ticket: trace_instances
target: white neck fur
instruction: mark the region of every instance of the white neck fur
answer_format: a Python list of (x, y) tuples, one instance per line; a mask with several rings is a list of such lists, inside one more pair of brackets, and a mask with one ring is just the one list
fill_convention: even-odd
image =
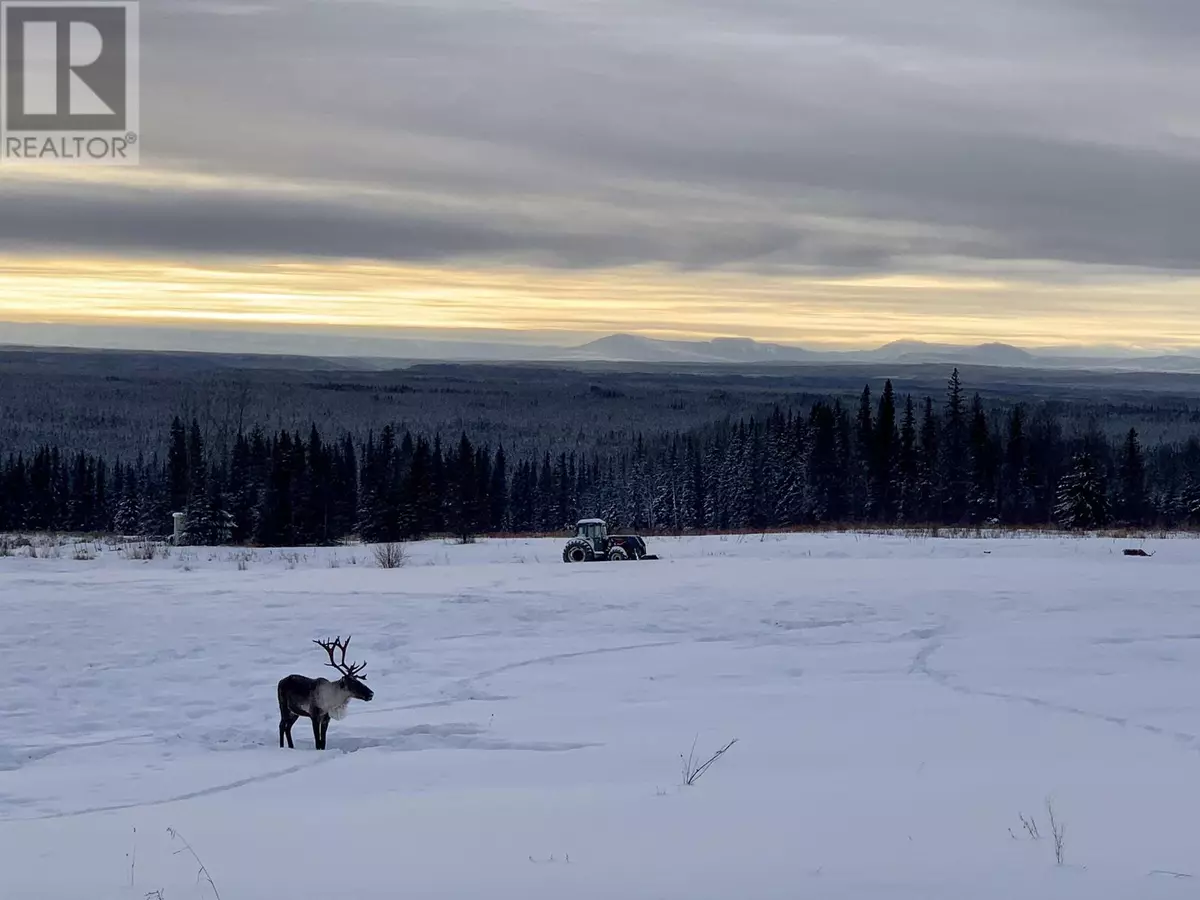
[(317, 692), (317, 703), (323, 711), (327, 713), (332, 719), (341, 720), (347, 713), (351, 694), (337, 682), (329, 682), (320, 686)]

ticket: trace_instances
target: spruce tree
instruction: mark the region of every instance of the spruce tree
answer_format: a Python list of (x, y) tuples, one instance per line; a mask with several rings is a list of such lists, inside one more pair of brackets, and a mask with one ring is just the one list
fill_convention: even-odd
[(899, 492), (897, 481), (899, 464), (898, 453), (899, 437), (897, 433), (895, 396), (890, 378), (885, 384), (880, 400), (872, 440), (871, 477), (871, 507), (877, 520), (883, 522), (891, 522), (895, 519)]
[(899, 458), (898, 465), (899, 493), (896, 513), (898, 521), (906, 524), (919, 520), (918, 454), (915, 409), (912, 397), (908, 395), (906, 399), (899, 440)]
[(508, 508), (509, 499), (507, 461), (503, 445), (497, 449), (491, 468), (491, 482), (488, 489), (488, 521), (489, 529), (492, 533), (507, 531), (510, 527)]
[(190, 494), (189, 469), (189, 457), (187, 443), (187, 433), (181, 420), (177, 415), (171, 422), (167, 463), (169, 476), (168, 495), (167, 500), (173, 512), (185, 510)]
[(475, 469), (476, 458), (475, 451), (467, 435), (463, 432), (456, 452), (450, 457), (448, 465), (448, 491), (446, 510), (447, 524), (460, 543), (472, 543), (478, 531), (477, 510), (478, 479)]
[(709, 523), (709, 519), (707, 514), (709, 497), (706, 488), (706, 482), (705, 473), (708, 468), (704, 451), (698, 442), (692, 441), (689, 445), (689, 451), (691, 470), (690, 477), (691, 514), (689, 526), (694, 529), (704, 529)]
[(1110, 511), (1104, 475), (1099, 463), (1093, 453), (1085, 449), (1074, 457), (1070, 470), (1059, 483), (1054, 512), (1056, 521), (1063, 527), (1074, 530), (1082, 530), (1099, 528), (1109, 524)]
[(851, 487), (854, 519), (872, 519), (874, 512), (874, 498), (872, 494), (872, 463), (875, 452), (874, 429), (870, 384), (864, 386), (860, 399), (855, 423), (854, 442), (852, 453)]
[(118, 534), (130, 536), (140, 534), (139, 501), (139, 496), (144, 492), (145, 486), (140, 480), (141, 474), (137, 469), (130, 468), (126, 470), (114, 518), (114, 526)]
[(810, 416), (809, 491), (812, 501), (811, 513), (817, 523), (831, 523), (841, 521), (845, 511), (843, 503), (845, 470), (841, 466), (838, 449), (837, 417), (835, 411), (825, 403), (819, 402), (813, 406)]
[(210, 502), (208, 475), (204, 443), (197, 420), (193, 418), (188, 437), (187, 453), (188, 463), (188, 497), (185, 512), (184, 542), (193, 545), (212, 545), (217, 543), (217, 532), (216, 511)]
[(1029, 523), (1031, 500), (1028, 473), (1029, 455), (1028, 442), (1025, 431), (1025, 411), (1023, 406), (1017, 405), (1009, 412), (1007, 432), (1004, 448), (1004, 457), (1000, 478), (1000, 518), (1006, 524), (1021, 525)]
[(959, 524), (966, 521), (971, 480), (968, 465), (968, 427), (966, 406), (958, 369), (955, 368), (948, 383), (940, 451), (940, 476), (942, 492), (942, 521), (947, 524)]
[(1143, 524), (1147, 502), (1145, 478), (1145, 461), (1136, 429), (1131, 428), (1127, 434), (1121, 453), (1119, 467), (1119, 488), (1117, 508), (1117, 517), (1120, 524), (1134, 526)]
[(970, 521), (976, 524), (992, 522), (997, 516), (996, 498), (997, 494), (995, 452), (986, 414), (980, 396), (976, 393), (973, 398), (969, 434), (969, 454), (971, 465), (971, 480), (968, 497), (968, 508)]
[(920, 521), (930, 523), (941, 520), (942, 484), (939, 465), (940, 453), (940, 425), (934, 411), (932, 398), (926, 397), (923, 411), (919, 451), (917, 457), (917, 490), (916, 505)]

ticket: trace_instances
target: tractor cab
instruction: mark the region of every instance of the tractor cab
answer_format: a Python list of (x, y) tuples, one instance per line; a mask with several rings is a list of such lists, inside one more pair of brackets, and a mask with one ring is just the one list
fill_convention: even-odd
[(591, 546), (594, 554), (601, 555), (606, 552), (608, 539), (607, 528), (605, 520), (592, 518), (578, 520), (576, 527), (576, 537), (586, 540)]

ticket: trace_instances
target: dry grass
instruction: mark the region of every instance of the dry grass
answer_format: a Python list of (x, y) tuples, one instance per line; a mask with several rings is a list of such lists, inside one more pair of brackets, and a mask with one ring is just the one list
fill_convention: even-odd
[(696, 756), (696, 743), (695, 739), (687, 757), (680, 753), (682, 778), (684, 786), (691, 786), (718, 760), (738, 741), (734, 738), (704, 761)]
[(119, 549), (120, 554), (129, 560), (151, 561), (161, 556), (165, 557), (169, 555), (167, 546), (151, 540), (137, 540), (124, 543)]
[(176, 851), (177, 854), (185, 852), (191, 856), (198, 867), (197, 876), (197, 881), (204, 880), (211, 889), (216, 900), (220, 900), (220, 894), (215, 883), (205, 865), (196, 852), (181, 834), (173, 828), (168, 827), (167, 831), (173, 841), (178, 841), (183, 845), (181, 849)]

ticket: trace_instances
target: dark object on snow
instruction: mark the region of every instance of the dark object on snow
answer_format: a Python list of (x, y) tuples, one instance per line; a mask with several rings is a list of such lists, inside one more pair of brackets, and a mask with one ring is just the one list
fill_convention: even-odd
[(1122, 554), (1126, 556), (1143, 557), (1150, 557), (1154, 555), (1153, 553), (1148, 553), (1141, 549), (1124, 549)]
[[(286, 738), (288, 748), (294, 748), (291, 729), (300, 716), (309, 717), (312, 722), (316, 750), (326, 750), (326, 733), (331, 718), (343, 719), (350, 699), (358, 699), (368, 703), (373, 697), (373, 691), (361, 682), (364, 677), (360, 674), (366, 663), (346, 665), (345, 656), (351, 637), (342, 642), (340, 636), (332, 641), (313, 641), (326, 650), (330, 661), (326, 664), (341, 672), (343, 677), (335, 681), (322, 678), (313, 679), (297, 674), (288, 675), (279, 682), (277, 692), (280, 711), (279, 741), (282, 749)], [(340, 650), (340, 660), (334, 661), (334, 649)]]
[(569, 539), (563, 550), (563, 560), (568, 563), (601, 560), (619, 561), (630, 560), (657, 560), (658, 556), (646, 554), (646, 545), (644, 539), (636, 535), (608, 535), (605, 521), (601, 519), (581, 519), (577, 523), (575, 536)]

